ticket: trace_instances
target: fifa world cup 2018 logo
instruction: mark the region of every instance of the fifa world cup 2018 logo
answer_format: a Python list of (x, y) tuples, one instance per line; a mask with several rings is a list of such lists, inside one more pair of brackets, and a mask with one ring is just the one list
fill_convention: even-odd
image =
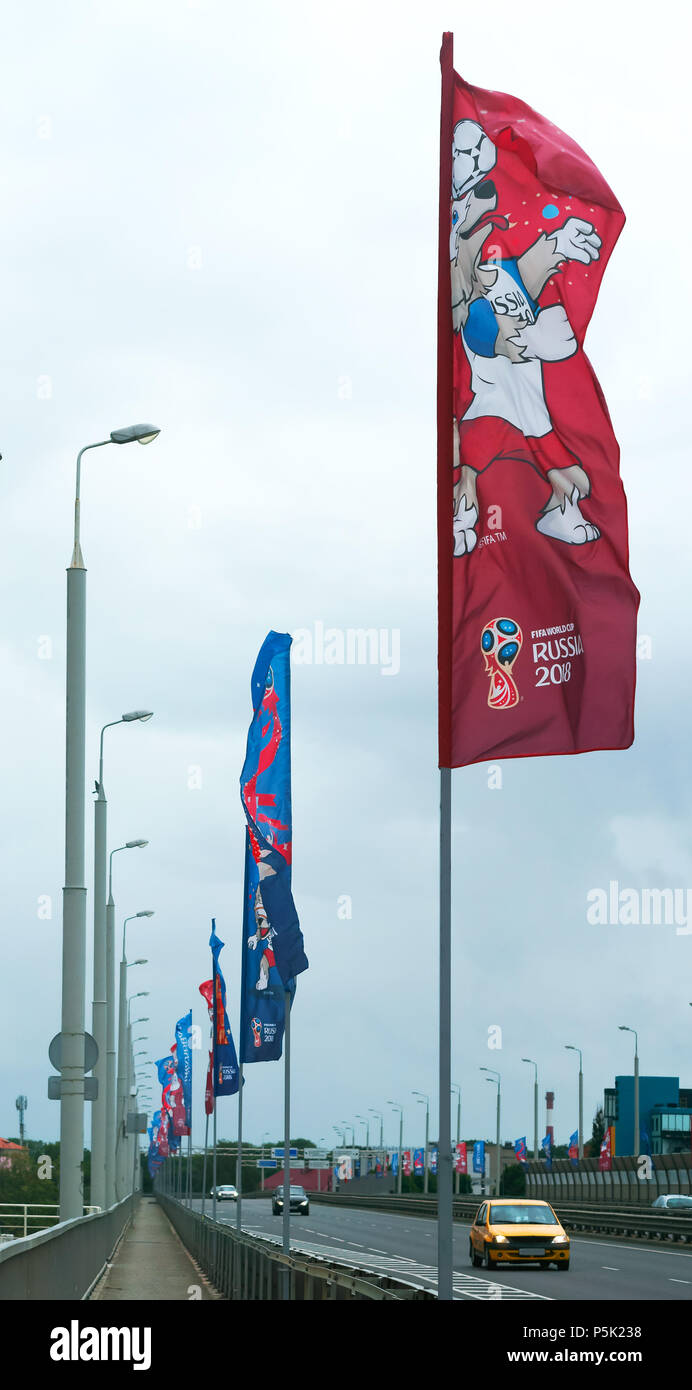
[(262, 1027), (261, 1020), (256, 1017), (251, 1020), (251, 1026), (254, 1038), (254, 1046), (258, 1048), (262, 1046)]
[(485, 662), (485, 672), (490, 678), (490, 686), (488, 696), (488, 705), (493, 709), (508, 709), (514, 707), (520, 700), (517, 686), (511, 674), (512, 668), (519, 654), (523, 639), (521, 628), (514, 620), (502, 617), (493, 619), (484, 626), (481, 638), (481, 649)]

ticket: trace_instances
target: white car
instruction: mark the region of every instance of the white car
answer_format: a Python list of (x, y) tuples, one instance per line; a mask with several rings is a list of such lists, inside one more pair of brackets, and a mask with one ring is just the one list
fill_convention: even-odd
[(683, 1210), (692, 1211), (692, 1196), (688, 1196), (680, 1194), (662, 1194), (652, 1204), (653, 1208), (672, 1210)]
[(212, 1188), (210, 1195), (213, 1199), (216, 1194), (216, 1200), (237, 1200), (238, 1195), (236, 1186), (229, 1184), (227, 1185), (218, 1185), (216, 1189)]

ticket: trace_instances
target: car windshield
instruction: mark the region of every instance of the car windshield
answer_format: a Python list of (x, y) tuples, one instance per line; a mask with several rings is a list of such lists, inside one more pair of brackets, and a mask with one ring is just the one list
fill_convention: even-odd
[(304, 1188), (297, 1186), (290, 1186), (290, 1194), (293, 1195), (301, 1196), (301, 1197), (305, 1195)]
[(556, 1218), (550, 1207), (546, 1205), (526, 1206), (516, 1204), (500, 1204), (492, 1203), (490, 1211), (490, 1224), (522, 1224), (533, 1225), (537, 1224), (552, 1225), (556, 1224)]

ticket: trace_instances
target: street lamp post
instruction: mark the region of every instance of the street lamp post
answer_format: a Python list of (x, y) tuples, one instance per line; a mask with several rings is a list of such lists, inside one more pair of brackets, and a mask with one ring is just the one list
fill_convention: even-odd
[[(117, 1193), (115, 1198), (120, 1201), (126, 1194), (127, 1173), (126, 1160), (126, 1098), (128, 1067), (128, 1053), (129, 1037), (127, 989), (126, 928), (129, 921), (142, 917), (150, 917), (154, 915), (152, 910), (143, 910), (124, 919), (122, 954), (120, 966), (118, 1049), (117, 1102), (117, 1117), (115, 1147), (116, 1159), (115, 1168)], [(141, 997), (149, 992), (142, 991), (132, 997)]]
[(412, 1094), (421, 1098), (416, 1102), (420, 1104), (425, 1104), (426, 1108), (425, 1144), (424, 1155), (424, 1194), (428, 1193), (429, 1186), (428, 1163), (429, 1135), (429, 1097), (424, 1093), (412, 1091)]
[(481, 1067), (480, 1070), (490, 1073), (486, 1078), (490, 1083), (497, 1085), (496, 1124), (496, 1185), (495, 1196), (500, 1196), (501, 1172), (500, 1127), (501, 1107), (501, 1080), (500, 1073), (486, 1067)]
[(358, 1114), (357, 1114), (355, 1118), (366, 1126), (366, 1153), (369, 1152), (370, 1144), (369, 1119)]
[(85, 979), (86, 936), (85, 833), (86, 615), (86, 572), (80, 544), (80, 509), (81, 459), (86, 451), (111, 443), (150, 442), (160, 432), (156, 427), (141, 425), (111, 432), (110, 438), (84, 447), (77, 455), (73, 552), (67, 572), (66, 669), (65, 878), (63, 896), (60, 1122), (60, 1221), (83, 1216), (82, 1164), (84, 1143)]
[[(457, 1155), (461, 1134), (461, 1086), (457, 1083), (451, 1083), (451, 1091), (457, 1091), (457, 1116), (456, 1135)], [(460, 1180), (460, 1174), (456, 1167), (456, 1157), (455, 1160), (455, 1194), (459, 1196)]]
[(107, 866), (107, 802), (103, 780), (103, 738), (106, 729), (124, 723), (136, 721), (144, 722), (153, 716), (149, 711), (137, 710), (122, 715), (121, 718), (103, 726), (100, 733), (99, 777), (96, 783), (96, 800), (94, 804), (94, 921), (92, 1030), (98, 1049), (98, 1056), (92, 1072), (97, 1080), (97, 1094), (91, 1108), (91, 1204), (104, 1208), (107, 1204), (106, 1154), (109, 1098), (108, 1085), (108, 996), (113, 993), (113, 974), (108, 974), (107, 914), (106, 886)]
[(579, 1053), (579, 1072), (578, 1095), (578, 1159), (583, 1159), (583, 1054), (581, 1049), (573, 1045), (564, 1045), (566, 1050), (572, 1050)]
[(126, 849), (146, 847), (149, 841), (138, 838), (112, 850), (109, 857), (108, 896), (106, 911), (106, 970), (107, 986), (106, 990), (107, 1010), (107, 1065), (106, 1086), (107, 1098), (106, 1117), (105, 1194), (107, 1207), (112, 1206), (116, 1200), (116, 1082), (115, 980), (115, 907), (112, 890), (113, 866), (113, 856)]
[(397, 1193), (401, 1196), (402, 1190), (403, 1142), (403, 1106), (397, 1103), (388, 1100), (387, 1104), (394, 1110), (399, 1112), (399, 1142), (397, 1172)]
[(523, 1062), (533, 1065), (534, 1069), (534, 1139), (533, 1150), (534, 1160), (537, 1161), (539, 1156), (538, 1141), (538, 1072), (537, 1063), (532, 1059), (526, 1058), (522, 1058)]
[(380, 1122), (379, 1147), (382, 1152), (384, 1148), (383, 1141), (383, 1112), (374, 1109), (369, 1107), (369, 1113), (379, 1118)]
[(350, 1142), (352, 1147), (355, 1147), (355, 1130), (353, 1125), (349, 1122), (342, 1121), (341, 1123), (344, 1127), (344, 1134), (346, 1134), (346, 1130), (350, 1128), (351, 1132), (351, 1140)]
[(638, 1044), (638, 1035), (636, 1030), (630, 1027), (624, 1025), (620, 1025), (618, 1030), (633, 1032), (635, 1039), (634, 1070), (634, 1123), (633, 1146), (633, 1154), (636, 1158), (639, 1154), (640, 1142), (640, 1124), (639, 1101), (639, 1067)]

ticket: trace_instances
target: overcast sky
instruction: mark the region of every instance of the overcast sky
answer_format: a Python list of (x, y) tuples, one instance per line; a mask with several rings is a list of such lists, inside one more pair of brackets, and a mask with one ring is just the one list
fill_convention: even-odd
[[(160, 425), (158, 441), (85, 456), (81, 531), (88, 574), (88, 788), (97, 774), (99, 727), (135, 706), (156, 710), (151, 723), (108, 730), (105, 767), (110, 847), (141, 836), (151, 845), (115, 859), (117, 918), (151, 907), (156, 917), (128, 929), (133, 989), (143, 989), (151, 1059), (164, 1055), (183, 1012), (206, 1024), (198, 984), (210, 975), (209, 920), (216, 916), (233, 1024), (237, 1031), (243, 836), (238, 784), (250, 714), (249, 673), (267, 630), (374, 627), (401, 633), (400, 674), (385, 676), (377, 665), (295, 665), (293, 676), (294, 891), (311, 964), (294, 1003), (293, 1133), (332, 1141), (335, 1122), (404, 1101), (406, 1140), (422, 1143), (423, 1115), (409, 1092), (430, 1092), (437, 1131), (437, 906), (435, 356), (440, 33), (454, 28), (456, 68), (473, 83), (517, 94), (583, 144), (617, 194), (629, 219), (609, 266), (586, 344), (615, 421), (629, 503), (632, 576), (643, 594), (639, 623), (653, 654), (639, 663), (635, 746), (627, 752), (504, 763), (502, 789), (490, 789), (483, 764), (454, 773), (454, 1079), (462, 1085), (464, 1136), (494, 1136), (494, 1094), (478, 1067), (502, 1072), (504, 1139), (532, 1133), (532, 1057), (539, 1061), (541, 1093), (554, 1089), (556, 1138), (563, 1143), (577, 1123), (577, 1059), (564, 1042), (584, 1048), (586, 1128), (613, 1075), (631, 1071), (632, 1039), (617, 1024), (639, 1028), (642, 1073), (678, 1074), (692, 1086), (692, 938), (669, 926), (589, 925), (586, 896), (593, 887), (691, 887), (689, 446), (689, 77), (680, 4), (619, 4), (574, 10), (552, 4), (364, 3), (242, 6), (217, 0), (34, 0), (6, 14), (3, 30), (2, 151), (1, 702), (3, 742), (0, 1135), (17, 1133), (16, 1094), (28, 1094), (28, 1135), (57, 1137), (60, 1107), (47, 1099), (48, 1041), (59, 1029), (64, 813), (64, 572), (70, 557), (75, 453), (133, 420)], [(244, 1123), (249, 1140), (282, 1130), (282, 1065), (247, 1067)], [(220, 1135), (236, 1137), (237, 1102), (220, 1101)], [(92, 932), (92, 813), (88, 797), (88, 930)], [(195, 1140), (201, 1139), (203, 1062), (197, 1053)], [(488, 1030), (500, 1027), (502, 1048), (488, 1050)], [(337, 916), (340, 896), (351, 897), (351, 919)], [(42, 895), (52, 898), (52, 918), (38, 916)]]

